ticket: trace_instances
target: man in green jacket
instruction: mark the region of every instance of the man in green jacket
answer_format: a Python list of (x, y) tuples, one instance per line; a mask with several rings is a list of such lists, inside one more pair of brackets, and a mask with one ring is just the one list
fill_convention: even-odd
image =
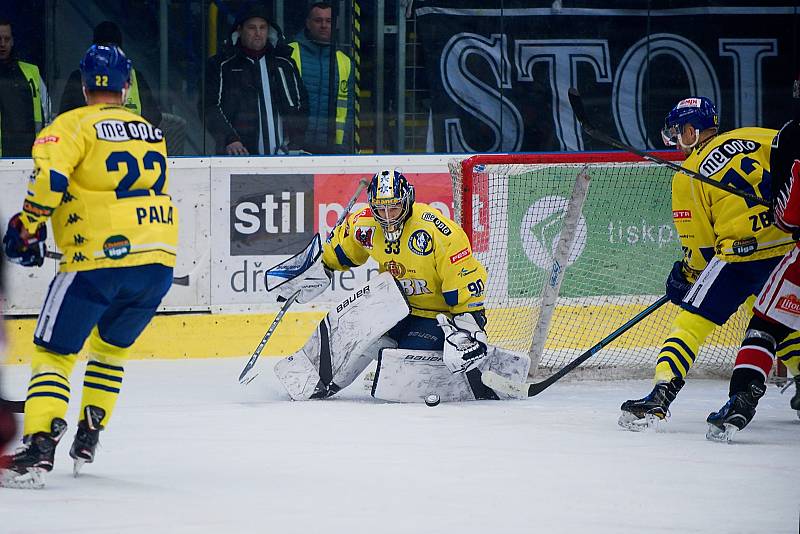
[(36, 136), (43, 126), (50, 122), (50, 101), (45, 84), (36, 65), (19, 60), (15, 52), (12, 25), (8, 20), (0, 19), (0, 157), (30, 157), (31, 147)]
[(297, 35), (295, 41), (289, 44), (292, 49), (292, 58), (297, 66), (308, 93), (309, 105), (309, 121), (305, 136), (304, 149), (313, 153), (352, 153), (354, 105), (353, 83), (354, 75), (352, 61), (344, 52), (337, 50), (335, 57), (336, 70), (334, 82), (335, 92), (334, 105), (332, 110), (330, 94), (331, 90), (330, 75), (331, 62), (332, 6), (327, 2), (316, 2), (311, 5), (307, 13), (304, 30)]

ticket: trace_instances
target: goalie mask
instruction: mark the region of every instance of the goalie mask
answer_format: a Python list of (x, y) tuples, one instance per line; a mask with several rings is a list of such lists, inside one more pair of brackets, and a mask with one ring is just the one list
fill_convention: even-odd
[(385, 240), (390, 243), (398, 241), (402, 234), (404, 222), (410, 217), (414, 201), (414, 188), (401, 173), (395, 170), (382, 170), (373, 176), (367, 191), (369, 204), (374, 218), (380, 225), (384, 233)]
[(704, 130), (718, 128), (719, 124), (717, 111), (712, 101), (705, 97), (692, 97), (680, 101), (669, 113), (665, 119), (665, 123), (662, 133), (662, 138), (666, 146), (679, 146), (688, 149), (693, 147), (698, 143), (699, 135), (695, 136), (694, 142), (690, 145), (685, 144), (682, 139), (683, 129), (686, 124), (691, 124), (698, 133)]

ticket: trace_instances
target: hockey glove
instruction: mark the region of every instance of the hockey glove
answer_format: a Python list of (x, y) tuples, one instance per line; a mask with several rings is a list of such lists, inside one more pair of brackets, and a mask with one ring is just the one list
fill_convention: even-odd
[(437, 314), (437, 322), (444, 332), (445, 338), (443, 354), (443, 360), (448, 369), (453, 373), (464, 373), (476, 367), (481, 360), (486, 356), (488, 340), (486, 333), (473, 315), (468, 313), (455, 316), (452, 320), (443, 314)]
[(331, 270), (322, 263), (321, 255), (314, 264), (299, 276), (281, 285), (278, 289), (278, 295), (277, 300), (281, 302), (289, 299), (295, 292), (301, 291), (297, 299), (297, 303), (306, 303), (311, 301), (320, 295), (330, 286), (333, 275)]
[[(39, 266), (43, 264), (46, 251), (45, 241), (47, 237), (47, 229), (45, 224), (40, 225), (35, 234), (30, 234), (25, 231), (19, 212), (10, 219), (7, 230), (3, 239), (4, 251), (9, 261), (26, 267)], [(23, 233), (27, 236), (23, 238)]]
[(673, 304), (680, 305), (686, 295), (694, 283), (688, 281), (683, 273), (683, 262), (679, 261), (675, 262), (666, 282), (666, 294), (667, 296)]

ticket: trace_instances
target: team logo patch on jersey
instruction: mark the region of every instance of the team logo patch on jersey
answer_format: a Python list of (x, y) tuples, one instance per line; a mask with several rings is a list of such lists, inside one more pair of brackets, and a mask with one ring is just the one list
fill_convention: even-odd
[(430, 254), (433, 250), (433, 241), (431, 235), (427, 232), (423, 230), (418, 230), (413, 232), (409, 239), (408, 246), (413, 253), (424, 256)]
[(673, 210), (672, 215), (673, 213), (673, 219), (678, 220), (688, 220), (692, 218), (691, 211), (689, 210)]
[(365, 248), (369, 249), (373, 249), (373, 240), (375, 228), (366, 226), (360, 226), (355, 228), (354, 237), (358, 243)]
[(392, 260), (388, 261), (383, 264), (384, 269), (388, 272), (396, 279), (402, 278), (406, 274), (407, 270), (405, 266), (401, 263)]
[(749, 237), (744, 239), (734, 241), (732, 245), (732, 250), (735, 255), (744, 257), (752, 254), (757, 251), (758, 245), (756, 237)]
[(103, 245), (103, 251), (106, 257), (113, 260), (118, 260), (123, 258), (129, 254), (131, 249), (131, 245), (130, 241), (127, 237), (120, 235), (116, 235), (108, 238)]
[(150, 143), (157, 143), (163, 141), (163, 134), (161, 130), (143, 121), (126, 121), (111, 119), (98, 122), (94, 124), (96, 131), (97, 138), (101, 140), (113, 142), (122, 142), (134, 140), (141, 140)]
[(34, 141), (33, 146), (44, 144), (53, 143), (58, 143), (60, 139), (58, 136), (50, 135), (38, 138)]
[(422, 219), (429, 222), (432, 222), (436, 227), (443, 235), (448, 236), (452, 233), (451, 229), (440, 219), (432, 213), (427, 212), (423, 214)]
[(471, 255), (469, 248), (466, 248), (450, 256), (450, 260), (451, 264), (455, 264), (467, 257)]
[(800, 299), (795, 295), (788, 295), (780, 298), (777, 303), (776, 306), (777, 309), (794, 315), (800, 315)]

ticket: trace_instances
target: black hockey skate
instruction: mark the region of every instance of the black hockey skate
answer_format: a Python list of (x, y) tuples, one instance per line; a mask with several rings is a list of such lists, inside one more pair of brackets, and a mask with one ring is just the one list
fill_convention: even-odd
[(790, 400), (790, 407), (798, 412), (798, 417), (800, 417), (800, 374), (793, 376), (793, 380), (795, 385), (795, 392), (794, 396)]
[(755, 415), (757, 402), (764, 394), (766, 390), (765, 385), (757, 382), (751, 382), (745, 391), (735, 393), (731, 396), (726, 404), (718, 411), (710, 414), (707, 419), (709, 426), (706, 436), (708, 440), (723, 442), (730, 442), (736, 433), (746, 427)]
[(84, 419), (79, 422), (77, 431), (71, 448), (69, 454), (74, 459), (73, 474), (76, 478), (85, 463), (92, 463), (94, 459), (95, 453), (99, 440), (99, 433), (104, 428), (100, 423), (105, 416), (105, 410), (99, 407), (90, 405), (85, 407)]
[(685, 383), (680, 377), (673, 377), (670, 381), (657, 383), (650, 394), (641, 399), (625, 401), (621, 407), (622, 413), (618, 421), (619, 425), (627, 430), (636, 431), (644, 430), (667, 418), (669, 413), (668, 409)]
[(22, 489), (40, 489), (44, 487), (45, 481), (44, 473), (50, 472), (53, 468), (55, 450), (57, 445), (67, 428), (67, 424), (62, 418), (54, 418), (51, 423), (51, 432), (40, 432), (23, 437), (22, 446), (12, 455), (3, 457), (0, 461), (0, 465), (4, 464), (6, 467), (0, 469), (0, 486), (4, 487)]

